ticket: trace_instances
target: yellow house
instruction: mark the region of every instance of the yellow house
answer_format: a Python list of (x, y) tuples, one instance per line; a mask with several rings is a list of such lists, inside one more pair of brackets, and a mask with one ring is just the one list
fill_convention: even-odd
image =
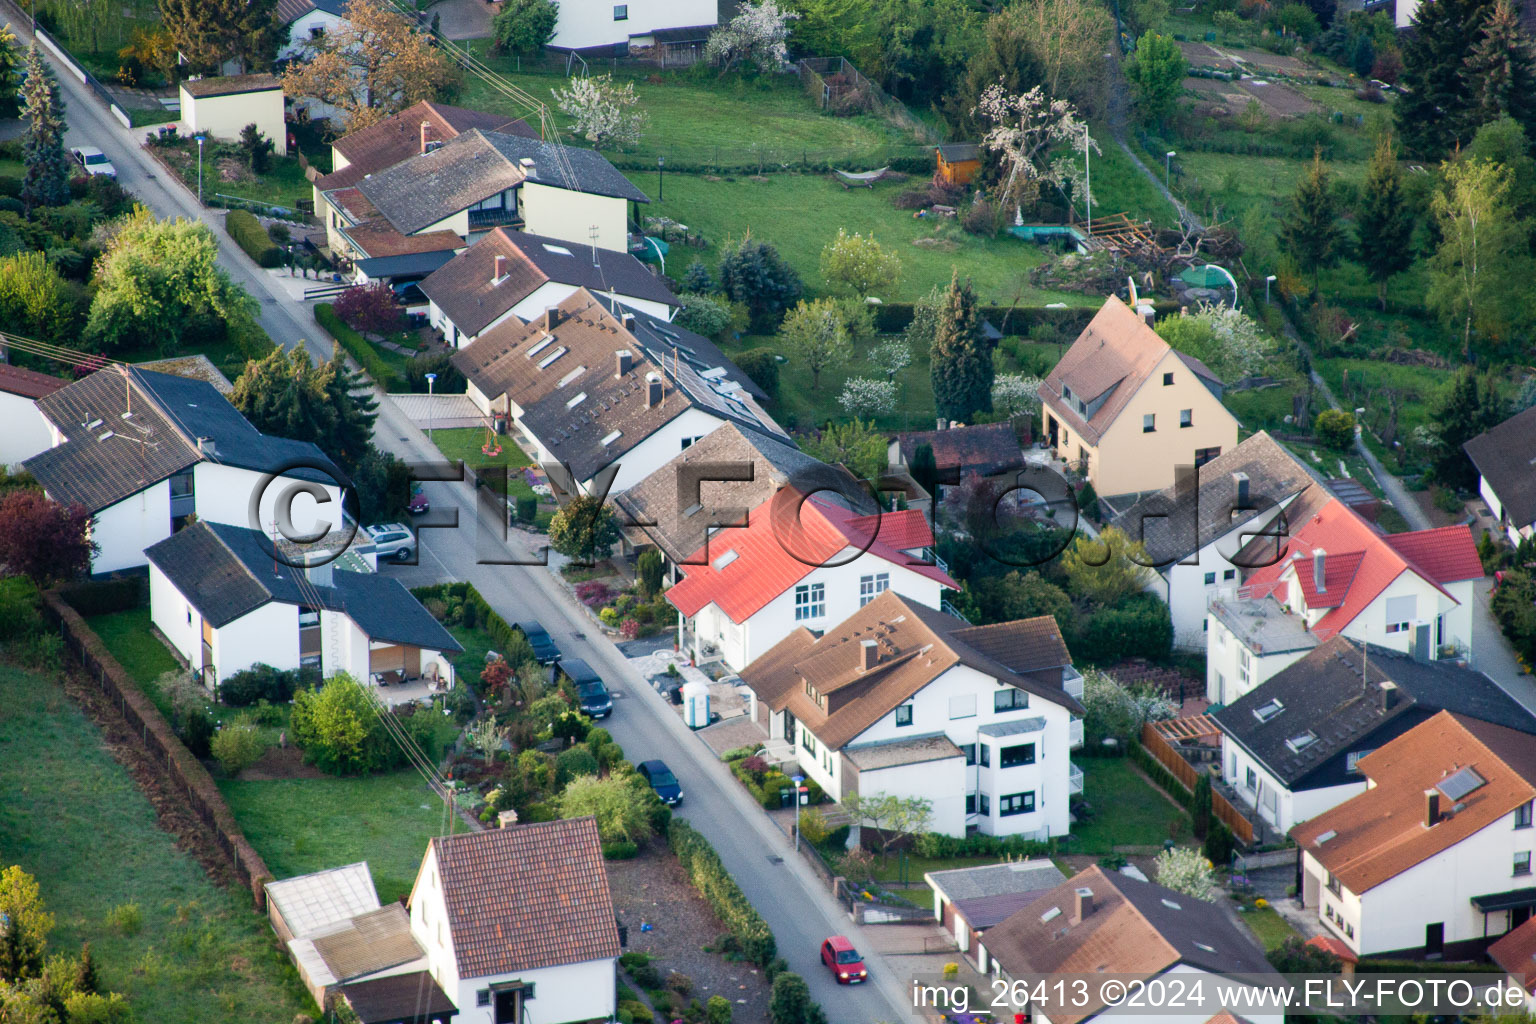
[(1146, 319), (1112, 295), (1040, 386), (1044, 436), (1052, 452), (1084, 473), (1099, 495), (1110, 496), (1161, 490), (1174, 484), (1176, 466), (1204, 464), (1237, 444), (1238, 422), (1221, 403), (1219, 380), (1197, 359), (1174, 350), (1154, 332)]
[(288, 155), (287, 132), (284, 117), (284, 94), (277, 78), (268, 74), (244, 75), (200, 78), (183, 82), (180, 86), (181, 118), (189, 135), (204, 135), (224, 142), (237, 142), (244, 126), (254, 123), (262, 134), (273, 142), (276, 154)]

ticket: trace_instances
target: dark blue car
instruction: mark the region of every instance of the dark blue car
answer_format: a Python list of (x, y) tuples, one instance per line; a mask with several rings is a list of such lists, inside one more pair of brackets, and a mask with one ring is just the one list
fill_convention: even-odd
[(561, 652), (542, 625), (531, 619), (513, 624), (515, 628), (522, 633), (528, 641), (538, 663), (549, 665), (560, 660)]
[(577, 694), (580, 710), (595, 719), (608, 717), (613, 711), (612, 697), (600, 676), (585, 661), (578, 659), (563, 659), (558, 666), (559, 672), (569, 679)]
[(674, 806), (680, 804), (683, 798), (683, 792), (677, 779), (662, 760), (648, 760), (637, 766), (638, 773), (644, 778), (665, 805)]

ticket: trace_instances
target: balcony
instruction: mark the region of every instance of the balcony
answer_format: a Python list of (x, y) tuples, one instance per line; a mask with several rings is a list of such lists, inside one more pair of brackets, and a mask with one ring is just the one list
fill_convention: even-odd
[(941, 611), (970, 625), (970, 621), (966, 616), (962, 614), (956, 606), (946, 598), (941, 600)]
[(926, 562), (930, 562), (947, 575), (950, 572), (946, 561), (939, 557), (934, 547), (929, 546), (922, 549), (921, 559)]
[(1070, 720), (1069, 731), (1070, 749), (1077, 749), (1082, 747), (1084, 742), (1084, 726), (1083, 719), (1075, 717)]
[(1075, 795), (1083, 793), (1084, 787), (1084, 774), (1081, 768), (1074, 763), (1069, 762), (1069, 794)]
[(489, 208), (477, 210), (470, 210), (468, 214), (470, 231), (488, 230), (500, 226), (511, 226), (520, 228), (523, 224), (523, 218), (516, 209), (498, 208)]
[(1079, 671), (1070, 665), (1064, 670), (1062, 686), (1065, 692), (1074, 699), (1081, 700), (1083, 693), (1083, 677)]

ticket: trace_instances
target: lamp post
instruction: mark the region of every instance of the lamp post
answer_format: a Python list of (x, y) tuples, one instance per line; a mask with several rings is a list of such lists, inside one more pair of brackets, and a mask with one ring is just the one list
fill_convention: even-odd
[(437, 373), (426, 373), (425, 378), (429, 386), (429, 440), (433, 435), (433, 431), (435, 415), (435, 404), (432, 400), (434, 386)]
[(1167, 151), (1165, 154), (1165, 186), (1171, 189), (1171, 159), (1177, 155), (1175, 151)]
[(658, 164), (658, 203), (664, 201), (664, 156), (659, 155), (657, 160)]
[(200, 207), (203, 203), (203, 156), (205, 136), (201, 134), (195, 137), (198, 145), (198, 199)]
[(1091, 137), (1089, 128), (1085, 122), (1084, 127), (1085, 180), (1084, 190), (1087, 214), (1087, 234), (1092, 235), (1091, 186)]
[(1266, 305), (1270, 304), (1270, 291), (1271, 283), (1277, 280), (1277, 275), (1268, 275), (1265, 280), (1266, 288)]

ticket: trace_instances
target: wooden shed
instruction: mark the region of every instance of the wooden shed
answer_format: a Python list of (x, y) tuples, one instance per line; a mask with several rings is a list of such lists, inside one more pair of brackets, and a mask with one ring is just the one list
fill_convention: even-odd
[(951, 143), (935, 146), (937, 175), (944, 181), (954, 185), (965, 185), (971, 183), (981, 167), (980, 147), (974, 143)]

